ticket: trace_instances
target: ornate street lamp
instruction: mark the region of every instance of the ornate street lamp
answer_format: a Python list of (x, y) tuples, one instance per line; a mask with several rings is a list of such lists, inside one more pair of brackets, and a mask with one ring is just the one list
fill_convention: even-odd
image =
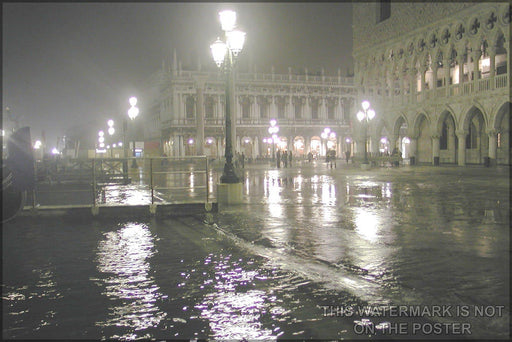
[(225, 97), (226, 101), (225, 126), (226, 141), (225, 150), (225, 156), (226, 160), (223, 173), (220, 179), (220, 183), (240, 183), (240, 179), (236, 175), (232, 161), (233, 157), (231, 121), (232, 112), (231, 104), (233, 93), (234, 84), (232, 77), (232, 69), (236, 58), (242, 49), (245, 41), (245, 32), (240, 31), (235, 29), (236, 19), (236, 12), (228, 10), (219, 13), (222, 29), (225, 33), (225, 43), (219, 38), (210, 46), (213, 58), (218, 67), (223, 69), (226, 79)]
[(358, 120), (363, 123), (364, 127), (364, 159), (363, 164), (369, 164), (368, 160), (367, 151), (367, 128), (369, 121), (373, 119), (375, 116), (375, 112), (374, 110), (370, 108), (370, 104), (369, 101), (364, 100), (362, 104), (363, 111), (359, 111), (356, 115)]
[[(132, 122), (133, 122), (136, 117), (137, 117), (139, 113), (139, 109), (136, 106), (137, 102), (137, 98), (135, 97), (130, 97), (129, 102), (131, 107), (128, 111), (128, 115)], [(132, 168), (137, 168), (138, 166), (136, 162), (135, 136), (135, 132), (133, 132), (133, 155)]]
[(275, 161), (275, 144), (277, 143), (278, 139), (277, 133), (279, 132), (279, 127), (277, 124), (277, 120), (273, 119), (271, 119), (270, 122), (270, 126), (268, 129), (269, 134), (271, 134), (272, 138), (272, 161)]

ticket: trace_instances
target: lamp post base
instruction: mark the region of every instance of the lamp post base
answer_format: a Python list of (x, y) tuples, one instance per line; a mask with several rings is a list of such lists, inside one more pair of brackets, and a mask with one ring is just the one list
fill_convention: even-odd
[(239, 204), (243, 202), (243, 183), (218, 183), (217, 186), (217, 202), (220, 204)]
[(360, 166), (362, 170), (369, 170), (371, 167), (372, 166), (368, 163), (362, 163)]

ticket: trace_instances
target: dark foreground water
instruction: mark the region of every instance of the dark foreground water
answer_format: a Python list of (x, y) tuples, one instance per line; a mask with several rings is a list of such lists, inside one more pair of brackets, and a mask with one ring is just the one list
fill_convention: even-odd
[(138, 338), (294, 339), (375, 338), (507, 338), (509, 334), (510, 295), (509, 290), (509, 177), (502, 169), (489, 176), (489, 169), (421, 168), (362, 172), (352, 169), (327, 170), (321, 165), (282, 170), (248, 169), (244, 185), (245, 205), (225, 208), (216, 215), (139, 222), (107, 221), (66, 221), (58, 218), (38, 220), (22, 217), (3, 225), (3, 279), (2, 283), (3, 338), (71, 339)]

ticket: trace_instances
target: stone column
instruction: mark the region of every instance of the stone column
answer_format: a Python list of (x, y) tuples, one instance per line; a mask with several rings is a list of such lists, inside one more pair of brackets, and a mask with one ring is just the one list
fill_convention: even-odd
[(184, 157), (185, 155), (185, 148), (184, 141), (185, 137), (183, 135), (179, 135), (178, 137), (179, 151), (179, 157)]
[(444, 74), (444, 86), (447, 87), (450, 85), (450, 59), (446, 58), (443, 62)]
[(459, 84), (461, 84), (463, 83), (464, 71), (464, 60), (463, 56), (459, 56), (457, 59), (459, 74)]
[(412, 165), (413, 164), (417, 164), (418, 160), (417, 159), (417, 142), (418, 138), (416, 137), (412, 137), (410, 138), (409, 149), (409, 157)]
[(473, 52), (473, 81), (478, 81), (476, 80), (480, 79), (479, 70), (479, 60), (482, 54), (478, 46)]
[[(398, 135), (389, 135), (390, 147), (390, 152), (391, 154), (396, 147), (397, 149), (397, 141), (399, 137)], [(400, 150), (400, 147), (398, 147), (398, 150)]]
[(440, 163), (440, 137), (436, 135), (435, 135), (431, 137), (432, 141), (432, 162), (434, 166), (438, 166)]
[(433, 84), (432, 85), (432, 89), (436, 89), (437, 87), (437, 79), (438, 65), (435, 61), (432, 65), (432, 80)]
[(467, 132), (465, 131), (456, 131), (456, 133), (458, 140), (458, 165), (461, 166), (465, 166), (466, 162), (466, 140)]
[(421, 99), (424, 99), (425, 97), (425, 82), (426, 84), (425, 75), (426, 69), (422, 68), (420, 71), (421, 75), (420, 73), (421, 82), (420, 89), (417, 90), (421, 90)]
[(379, 153), (379, 140), (377, 136), (375, 135), (369, 135), (370, 141), (371, 139), (370, 152), (371, 150), (370, 156), (377, 156)]
[(257, 136), (254, 136), (253, 139), (253, 158), (254, 159), (260, 155), (259, 139), (261, 139)]
[(196, 78), (196, 92), (197, 96), (196, 113), (196, 155), (203, 155), (204, 153), (203, 146), (204, 148), (204, 99), (203, 92), (205, 84), (205, 80), (201, 78)]
[(357, 145), (356, 147), (356, 151), (357, 151), (356, 155), (361, 162), (363, 161), (365, 149), (365, 144), (364, 137), (357, 137), (355, 140)]
[(416, 102), (415, 97), (416, 99), (416, 90), (415, 92), (417, 80), (416, 78), (417, 74), (417, 70), (415, 68), (411, 68), (409, 72), (409, 102), (413, 102), (412, 103)]
[(487, 132), (488, 133), (489, 141), (489, 151), (488, 155), (490, 159), (490, 165), (496, 165), (497, 163), (497, 134), (496, 130), (492, 129)]
[[(489, 51), (490, 65), (490, 77), (492, 78), (495, 76), (496, 72), (495, 63), (496, 51), (496, 47), (494, 46), (489, 46), (488, 51)], [(494, 85), (494, 82), (493, 83)]]

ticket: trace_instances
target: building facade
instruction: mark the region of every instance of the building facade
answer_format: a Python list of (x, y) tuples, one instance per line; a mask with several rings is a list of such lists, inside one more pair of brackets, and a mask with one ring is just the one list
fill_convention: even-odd
[[(326, 76), (323, 71), (312, 76), (307, 70), (295, 75), (289, 67), (288, 74), (264, 73), (234, 73), (235, 107), (232, 116), (234, 152), (243, 153), (247, 158), (270, 157), (277, 149), (291, 151), (295, 157), (302, 157), (311, 152), (315, 155), (324, 155), (329, 150), (335, 150), (338, 155), (352, 148), (351, 127), (351, 119), (356, 93), (352, 77), (342, 77), (339, 70), (337, 76)], [(206, 155), (215, 158), (224, 156), (225, 142), (225, 80), (221, 72), (203, 72), (199, 66), (195, 71), (183, 70), (177, 60), (175, 51), (172, 62), (167, 69), (163, 62), (162, 69), (150, 77), (143, 88), (144, 92), (139, 98), (145, 125), (144, 132), (146, 143), (153, 141), (153, 145), (160, 143), (160, 153), (170, 156)], [(278, 139), (274, 145), (269, 130), (271, 119), (275, 119), (279, 128)], [(321, 136), (326, 127), (330, 129), (330, 134), (326, 137)], [(146, 147), (145, 154), (149, 154)]]
[[(401, 2), (382, 1), (371, 3), (353, 3), (353, 29), (354, 85), (358, 88), (357, 107), (363, 99), (369, 101), (377, 114), (368, 127), (367, 147), (371, 154), (398, 148), (405, 158), (411, 158), (411, 162), (430, 164), (451, 163), (460, 165), (473, 164), (510, 164), (510, 3), (444, 2)], [(365, 150), (361, 125), (357, 124), (358, 154)]]

